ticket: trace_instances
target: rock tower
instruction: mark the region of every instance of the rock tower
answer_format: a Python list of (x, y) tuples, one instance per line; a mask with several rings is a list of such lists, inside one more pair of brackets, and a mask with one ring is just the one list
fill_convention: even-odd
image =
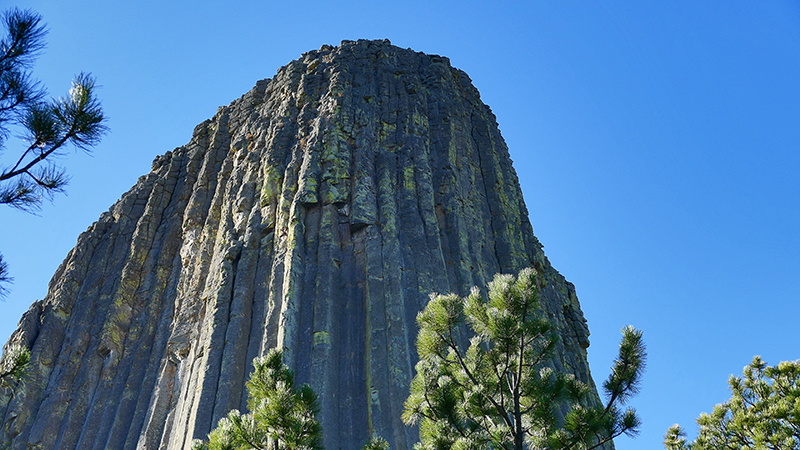
[(11, 449), (188, 449), (192, 438), (203, 438), (228, 410), (247, 408), (244, 387), (253, 359), (274, 347), (285, 347), (287, 364), (320, 395), (326, 449), (359, 449), (373, 431), (386, 438), (395, 450), (409, 450), (417, 439), (417, 431), (402, 424), (400, 416), (416, 360), (416, 316), (433, 292), (466, 294), (472, 286), (484, 286), (497, 272), (512, 273), (534, 265), (546, 280), (542, 301), (562, 336), (553, 364), (591, 384), (587, 361), (588, 331), (572, 284), (551, 267), (532, 231), (517, 177), (492, 112), (482, 101), (466, 73), (452, 67), (447, 58), (394, 47), (388, 41), (356, 41), (308, 52), (196, 127), (190, 143), (156, 158), (150, 172), (82, 234), (51, 280), (47, 296), (32, 305), (8, 343), (22, 343), (32, 350), (32, 373), (23, 395), (0, 397), (0, 442), (11, 442)]

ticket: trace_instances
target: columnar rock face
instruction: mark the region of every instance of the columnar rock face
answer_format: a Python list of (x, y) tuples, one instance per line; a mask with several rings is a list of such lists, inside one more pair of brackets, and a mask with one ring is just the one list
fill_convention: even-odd
[(195, 128), (191, 142), (154, 160), (153, 169), (82, 235), (52, 279), (46, 298), (33, 304), (9, 341), (31, 347), (33, 372), (23, 395), (0, 397), (0, 442), (11, 442), (12, 449), (187, 449), (194, 438), (203, 438), (229, 409), (246, 409), (244, 386), (254, 358), (274, 347), (286, 348), (286, 362), (319, 393), (326, 449), (358, 449), (373, 431), (389, 440), (394, 450), (409, 450), (418, 437), (415, 429), (403, 425), (400, 416), (415, 364), (416, 316), (433, 292), (466, 294), (472, 286), (483, 286), (496, 272), (513, 273), (532, 265), (543, 275), (545, 308), (562, 335), (553, 364), (591, 384), (586, 355), (588, 332), (572, 285), (550, 266), (533, 234), (516, 175), (494, 117), (465, 73), (450, 66), (447, 58), (396, 48), (387, 41), (345, 41), (338, 47), (325, 46), (302, 56)]

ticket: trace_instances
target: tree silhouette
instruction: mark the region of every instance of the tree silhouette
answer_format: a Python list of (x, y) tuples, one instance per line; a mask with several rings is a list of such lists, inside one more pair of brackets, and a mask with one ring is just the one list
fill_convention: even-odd
[[(63, 192), (68, 181), (65, 170), (55, 162), (69, 144), (88, 153), (107, 131), (106, 122), (100, 103), (95, 95), (96, 81), (90, 74), (82, 73), (76, 76), (67, 96), (56, 99), (46, 99), (46, 89), (31, 76), (32, 63), (45, 47), (46, 28), (40, 15), (32, 11), (13, 8), (3, 13), (0, 19), (5, 30), (0, 40), (0, 156), (5, 156), (11, 132), (19, 130), (23, 144), (20, 150), (0, 165), (0, 203), (28, 212), (35, 212), (40, 209), (43, 199), (52, 199), (55, 194)], [(7, 267), (0, 254), (0, 297), (7, 293), (6, 284), (11, 281)]]

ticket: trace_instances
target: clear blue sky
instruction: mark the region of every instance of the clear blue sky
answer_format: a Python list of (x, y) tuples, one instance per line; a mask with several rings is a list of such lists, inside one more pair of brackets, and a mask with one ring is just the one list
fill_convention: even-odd
[[(10, 296), (0, 304), (0, 340), (5, 340), (31, 302), (45, 295), (47, 282), (81, 233), (148, 170), (154, 157), (189, 141), (194, 126), (306, 51), (346, 39), (389, 38), (395, 45), (450, 57), (453, 65), (467, 72), (497, 117), (520, 178), (534, 229), (553, 265), (574, 283), (592, 334), (589, 358), (596, 381), (606, 378), (623, 326), (631, 324), (643, 330), (650, 357), (642, 392), (633, 402), (645, 423), (638, 439), (618, 438), (617, 449), (660, 448), (663, 431), (677, 421), (694, 433), (694, 418), (728, 397), (726, 381), (759, 353), (770, 363), (800, 359), (800, 8), (798, 1), (608, 1), (476, 2), (472, 1), (224, 2), (133, 2), (52, 0), (16, 2), (42, 14), (50, 29), (47, 49), (34, 68), (53, 96), (64, 95), (74, 74), (90, 70), (103, 88), (99, 91), (112, 131), (90, 156), (72, 151), (63, 161), (72, 177), (67, 196), (60, 196), (36, 217), (6, 208), (0, 209), (0, 247), (16, 279)], [(10, 140), (5, 157), (15, 154), (17, 142)]]

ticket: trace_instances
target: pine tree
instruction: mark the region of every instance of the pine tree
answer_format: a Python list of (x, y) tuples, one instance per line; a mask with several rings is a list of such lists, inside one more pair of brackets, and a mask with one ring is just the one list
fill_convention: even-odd
[(254, 359), (254, 371), (246, 385), (248, 393), (248, 407), (251, 412), (242, 415), (238, 410), (232, 411), (218, 422), (218, 426), (208, 435), (208, 442), (196, 441), (192, 444), (194, 450), (245, 450), (258, 449), (281, 450), (315, 450), (322, 449), (322, 429), (316, 417), (319, 411), (317, 396), (307, 384), (296, 389), (294, 379), (294, 373), (282, 363), (282, 351), (273, 348), (266, 357)]
[[(30, 368), (30, 351), (26, 348), (17, 344), (13, 344), (6, 347), (0, 359), (0, 404), (7, 405), (21, 390), (24, 386), (27, 375)], [(0, 448), (6, 449), (11, 443), (6, 442), (1, 442)]]
[(383, 438), (374, 434), (370, 439), (362, 448), (362, 450), (389, 450), (390, 447), (387, 441)]
[(2, 254), (0, 254), (0, 299), (6, 296), (8, 292), (6, 285), (14, 280), (9, 274), (8, 265), (3, 259)]
[[(6, 31), (0, 38), (0, 157), (7, 148), (7, 140), (13, 129), (23, 134), (24, 142), (22, 149), (0, 165), (0, 203), (32, 213), (40, 208), (43, 198), (52, 199), (55, 194), (63, 192), (68, 181), (65, 170), (56, 164), (57, 157), (62, 156), (68, 144), (87, 152), (96, 144), (107, 130), (102, 109), (95, 95), (95, 80), (91, 75), (83, 73), (77, 75), (67, 96), (59, 99), (46, 99), (46, 90), (31, 75), (31, 68), (36, 58), (45, 47), (44, 38), (47, 32), (41, 16), (31, 11), (13, 8), (3, 13), (0, 19)], [(0, 297), (7, 290), (3, 285), (11, 281), (6, 265), (0, 254)]]
[[(497, 275), (488, 287), (488, 300), (484, 300), (476, 287), (466, 299), (454, 295), (432, 295), (429, 304), (416, 318), (420, 328), (417, 345), (420, 358), (402, 419), (408, 424), (419, 423), (421, 441), (417, 446), (418, 450), (473, 449), (594, 449), (624, 433), (630, 435), (637, 433), (639, 421), (633, 409), (621, 410), (621, 406), (636, 392), (644, 367), (645, 355), (641, 332), (630, 327), (624, 328), (619, 357), (604, 387), (608, 398), (607, 406), (592, 406), (588, 400), (589, 388), (573, 376), (553, 370), (549, 362), (558, 339), (554, 329), (540, 306), (536, 272), (525, 268), (516, 279), (510, 275)], [(569, 405), (569, 412), (561, 419), (557, 413), (560, 405)], [(465, 333), (470, 334), (469, 345), (464, 344)]]
[(4, 393), (9, 391), (13, 392), (19, 389), (24, 382), (30, 360), (30, 352), (28, 349), (18, 345), (11, 345), (3, 354), (0, 360), (0, 393)]
[(669, 450), (746, 449), (754, 449), (795, 450), (800, 449), (800, 361), (784, 361), (775, 366), (769, 366), (757, 355), (750, 364), (744, 368), (743, 377), (730, 376), (729, 387), (732, 393), (731, 399), (716, 406), (711, 414), (703, 413), (697, 420), (699, 431), (697, 439), (692, 442), (687, 441), (685, 431), (677, 424), (668, 429), (664, 437), (665, 448)]

